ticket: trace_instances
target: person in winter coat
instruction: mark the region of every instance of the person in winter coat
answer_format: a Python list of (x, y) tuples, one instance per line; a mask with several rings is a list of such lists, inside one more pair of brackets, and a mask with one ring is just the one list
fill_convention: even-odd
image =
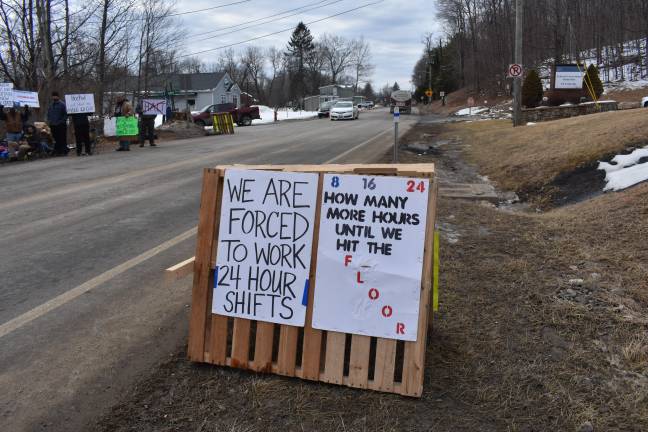
[(85, 155), (91, 155), (90, 132), (89, 113), (78, 113), (76, 114), (70, 114), (74, 128), (76, 147), (76, 155), (81, 157), (83, 148), (85, 147)]
[(155, 130), (154, 132), (156, 115), (155, 114), (151, 115), (144, 114), (143, 109), (142, 102), (140, 101), (137, 106), (136, 111), (140, 118), (140, 134), (139, 139), (140, 143), (140, 147), (144, 147), (147, 138), (151, 147), (157, 146), (154, 141), (155, 137)]
[[(121, 117), (132, 117), (134, 114), (132, 106), (126, 98), (122, 96), (118, 96), (116, 100), (115, 110), (113, 116), (118, 118)], [(120, 136), (119, 139), (119, 146), (115, 151), (129, 151), (131, 137)]]
[(5, 121), (6, 132), (6, 142), (17, 142), (21, 139), (25, 123), (27, 122), (30, 116), (29, 108), (25, 106), (22, 112), (18, 112), (19, 104), (15, 103), (6, 113), (4, 110), (4, 106), (0, 105), (0, 120)]
[(59, 156), (66, 156), (69, 150), (67, 146), (67, 113), (66, 106), (60, 99), (59, 92), (52, 92), (52, 102), (48, 110), (47, 116), (47, 120), (54, 139), (54, 155)]

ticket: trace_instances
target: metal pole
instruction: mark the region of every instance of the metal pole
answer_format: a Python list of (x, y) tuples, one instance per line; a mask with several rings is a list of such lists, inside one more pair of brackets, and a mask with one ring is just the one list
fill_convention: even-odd
[[(428, 64), (429, 68), (428, 81), (428, 90), (432, 89), (432, 67), (431, 56), (429, 52), (428, 55)], [(428, 96), (428, 104), (432, 104), (432, 96)]]
[(393, 159), (393, 163), (396, 164), (398, 163), (398, 122), (394, 122), (394, 140)]
[[(521, 65), (523, 61), (523, 28), (524, 6), (524, 0), (516, 0), (516, 15), (515, 38), (515, 63)], [(520, 126), (522, 121), (521, 117), (521, 102), (522, 76), (514, 78), (514, 126)]]

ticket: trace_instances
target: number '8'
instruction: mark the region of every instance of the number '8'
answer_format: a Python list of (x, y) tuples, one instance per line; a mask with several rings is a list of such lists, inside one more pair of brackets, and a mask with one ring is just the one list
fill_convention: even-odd
[(340, 180), (338, 176), (333, 176), (331, 182), (331, 186), (335, 188), (339, 187), (340, 183)]

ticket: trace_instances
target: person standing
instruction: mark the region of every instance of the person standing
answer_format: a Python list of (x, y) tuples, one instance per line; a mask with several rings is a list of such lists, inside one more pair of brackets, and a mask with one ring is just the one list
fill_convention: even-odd
[(83, 148), (85, 148), (85, 154), (90, 155), (92, 154), (90, 142), (90, 135), (89, 113), (78, 113), (74, 114), (71, 114), (72, 122), (74, 130), (76, 145), (76, 155), (81, 157)]
[(145, 114), (143, 110), (142, 102), (140, 101), (137, 106), (136, 112), (140, 117), (140, 135), (139, 137), (140, 147), (144, 147), (146, 138), (148, 139), (151, 147), (157, 146), (154, 141), (155, 137), (155, 130), (154, 132), (156, 115), (154, 113), (153, 115)]
[[(132, 106), (127, 99), (123, 96), (117, 96), (116, 103), (113, 117), (133, 117), (134, 114)], [(116, 151), (130, 151), (130, 137), (121, 136), (119, 139), (119, 148), (116, 149)]]
[(52, 102), (49, 107), (47, 115), (47, 120), (54, 139), (54, 156), (64, 156), (68, 154), (67, 141), (67, 112), (65, 104), (60, 99), (59, 92), (52, 92)]
[(24, 124), (28, 121), (30, 114), (29, 108), (25, 106), (22, 113), (18, 112), (19, 104), (15, 102), (12, 107), (5, 114), (4, 106), (0, 105), (0, 120), (5, 121), (6, 135), (6, 142), (19, 142), (22, 136)]

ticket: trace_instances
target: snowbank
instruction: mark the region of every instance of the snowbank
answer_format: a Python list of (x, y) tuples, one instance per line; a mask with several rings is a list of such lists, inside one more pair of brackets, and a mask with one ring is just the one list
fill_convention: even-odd
[[(277, 119), (278, 121), (293, 120), (302, 120), (317, 117), (317, 112), (313, 111), (294, 111), (290, 108), (278, 108)], [(252, 125), (274, 123), (274, 110), (267, 106), (258, 105), (258, 106), (261, 119), (256, 119), (252, 121)]]
[(648, 158), (648, 146), (643, 148), (634, 150), (633, 152), (627, 155), (618, 155), (613, 158), (610, 163), (604, 162), (599, 163), (598, 169), (606, 172), (606, 185), (604, 188), (605, 191), (609, 190), (618, 191), (648, 180), (648, 163), (639, 163), (641, 159)]
[(455, 116), (459, 116), (476, 115), (487, 111), (490, 109), (487, 107), (474, 107), (470, 108), (465, 108), (458, 111), (454, 113)]

